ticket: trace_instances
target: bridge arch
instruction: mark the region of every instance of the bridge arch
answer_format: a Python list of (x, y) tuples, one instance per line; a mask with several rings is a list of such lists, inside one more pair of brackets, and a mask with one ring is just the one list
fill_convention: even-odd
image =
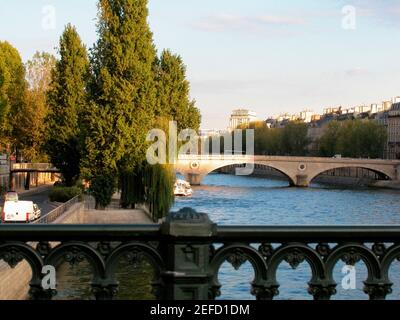
[[(277, 171), (287, 178), (290, 185), (295, 185), (296, 177), (288, 172), (289, 171), (284, 169), (286, 168), (282, 168), (278, 165), (270, 163), (266, 163), (262, 161), (247, 162), (245, 161), (226, 161), (214, 163), (205, 167), (200, 167), (197, 173), (193, 171), (189, 173), (186, 168), (179, 166), (175, 168), (175, 172), (184, 176), (186, 180), (193, 184), (199, 184), (198, 182), (203, 180), (204, 177), (208, 175), (217, 170), (227, 167), (235, 165), (259, 165), (273, 169)], [(196, 175), (198, 179), (197, 178), (197, 182), (191, 175)]]
[(308, 182), (310, 183), (318, 177), (324, 173), (337, 169), (344, 169), (348, 168), (353, 169), (362, 169), (367, 170), (373, 172), (384, 179), (385, 180), (394, 180), (396, 179), (391, 172), (382, 168), (378, 168), (373, 166), (363, 165), (364, 166), (359, 165), (341, 164), (333, 164), (318, 170), (314, 170), (310, 172), (308, 178)]
[(212, 172), (223, 168), (226, 167), (234, 165), (257, 165), (262, 166), (273, 169), (280, 173), (285, 177), (286, 177), (290, 185), (294, 185), (295, 183), (295, 177), (292, 176), (288, 171), (283, 168), (279, 167), (279, 165), (276, 165), (259, 161), (254, 161), (254, 163), (250, 163), (242, 162), (243, 163), (238, 162), (227, 165), (222, 165), (207, 174), (212, 173)]

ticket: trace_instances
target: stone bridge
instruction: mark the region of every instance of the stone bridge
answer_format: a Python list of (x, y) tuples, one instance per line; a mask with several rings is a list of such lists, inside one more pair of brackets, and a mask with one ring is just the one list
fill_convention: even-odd
[(193, 185), (200, 185), (204, 177), (215, 170), (232, 165), (242, 165), (247, 164), (248, 169), (242, 169), (242, 172), (236, 172), (240, 175), (245, 175), (251, 173), (251, 164), (262, 165), (273, 168), (286, 176), (292, 186), (304, 187), (308, 187), (312, 180), (321, 174), (327, 171), (340, 168), (362, 168), (370, 170), (389, 180), (400, 180), (400, 161), (396, 160), (361, 159), (343, 158), (298, 157), (282, 156), (265, 156), (231, 155), (180, 155), (175, 165), (175, 171), (181, 174)]

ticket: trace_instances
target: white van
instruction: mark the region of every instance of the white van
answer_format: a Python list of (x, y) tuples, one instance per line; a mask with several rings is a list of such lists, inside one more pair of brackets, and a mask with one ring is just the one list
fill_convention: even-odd
[(41, 211), (36, 204), (31, 201), (6, 201), (3, 208), (2, 215), (2, 223), (28, 223), (37, 219), (41, 217)]

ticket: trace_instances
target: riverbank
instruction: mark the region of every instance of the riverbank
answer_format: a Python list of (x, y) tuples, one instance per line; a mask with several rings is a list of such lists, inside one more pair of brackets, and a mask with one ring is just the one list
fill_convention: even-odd
[(371, 187), (379, 188), (396, 190), (400, 190), (400, 181), (376, 181), (370, 184)]

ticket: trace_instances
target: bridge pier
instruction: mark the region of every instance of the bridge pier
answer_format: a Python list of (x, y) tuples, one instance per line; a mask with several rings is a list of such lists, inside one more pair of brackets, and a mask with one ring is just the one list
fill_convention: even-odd
[(296, 187), (301, 187), (305, 188), (309, 187), (308, 175), (297, 175), (296, 177), (296, 181), (294, 185)]
[(197, 174), (189, 173), (184, 175), (186, 181), (188, 181), (191, 185), (196, 186), (201, 185), (202, 182), (204, 178), (204, 175), (200, 174)]

